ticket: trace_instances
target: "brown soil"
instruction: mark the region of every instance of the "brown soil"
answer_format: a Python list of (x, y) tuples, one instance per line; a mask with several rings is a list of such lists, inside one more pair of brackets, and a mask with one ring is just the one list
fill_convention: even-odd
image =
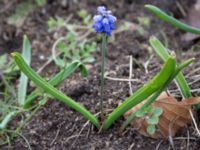
[[(134, 91), (155, 75), (159, 70), (161, 64), (156, 56), (153, 57), (148, 68), (149, 71), (147, 75), (143, 68), (139, 65), (147, 61), (149, 56), (148, 51), (148, 40), (151, 35), (155, 35), (161, 40), (166, 42), (161, 32), (166, 34), (170, 49), (176, 50), (178, 59), (181, 60), (195, 56), (197, 58), (193, 66), (185, 70), (185, 74), (193, 68), (200, 66), (200, 51), (191, 52), (192, 44), (199, 44), (197, 43), (183, 44), (180, 39), (183, 33), (169, 25), (164, 23), (148, 12), (143, 8), (144, 4), (149, 3), (153, 4), (159, 7), (178, 18), (183, 19), (183, 17), (175, 2), (172, 0), (164, 1), (166, 0), (155, 1), (137, 0), (133, 1), (129, 0), (112, 1), (112, 0), (107, 1), (103, 0), (100, 1), (86, 0), (79, 2), (75, 1), (71, 1), (66, 5), (62, 5), (61, 1), (50, 0), (43, 8), (39, 8), (30, 13), (26, 19), (23, 26), (18, 28), (7, 24), (6, 19), (14, 9), (14, 6), (7, 9), (8, 10), (0, 14), (0, 53), (9, 52), (21, 48), (22, 38), (22, 34), (27, 34), (31, 41), (33, 52), (32, 56), (33, 60), (32, 67), (36, 70), (44, 63), (51, 54), (51, 49), (54, 41), (57, 40), (48, 31), (46, 22), (51, 15), (52, 17), (59, 16), (65, 18), (70, 14), (73, 14), (73, 21), (80, 21), (76, 14), (79, 9), (84, 8), (92, 14), (96, 14), (96, 7), (100, 5), (107, 5), (113, 12), (117, 16), (118, 20), (125, 20), (137, 23), (137, 16), (147, 16), (151, 19), (151, 23), (150, 27), (146, 29), (147, 33), (142, 37), (137, 31), (126, 31), (117, 35), (115, 40), (112, 44), (108, 44), (107, 51), (107, 59), (106, 70), (116, 72), (111, 76), (119, 78), (128, 78), (129, 74), (129, 55), (132, 55), (139, 63), (133, 63), (133, 78), (138, 78), (140, 82), (131, 83)], [(147, 150), (156, 149), (157, 145), (161, 149), (166, 149), (171, 148), (169, 140), (156, 140), (142, 136), (133, 127), (129, 126), (123, 136), (119, 136), (117, 131), (123, 121), (123, 118), (118, 121), (107, 131), (99, 134), (97, 130), (90, 125), (84, 126), (87, 121), (79, 114), (62, 103), (52, 99), (37, 112), (24, 128), (22, 131), (23, 136), (26, 137), (32, 149), (37, 150), (51, 149), (52, 150), (71, 149), (78, 150), (96, 149), (115, 150), (138, 149)], [(58, 88), (75, 100), (83, 105), (93, 113), (98, 113), (100, 96), (99, 92), (100, 70), (100, 51), (94, 54), (96, 58), (96, 62), (90, 65), (91, 67), (89, 76), (83, 79), (78, 72), (74, 74), (68, 79)], [(123, 82), (106, 80), (104, 108), (107, 110), (113, 109), (129, 95), (129, 87), (127, 82)], [(187, 149), (187, 134), (190, 133), (189, 148), (192, 150), (200, 149), (200, 139), (195, 135), (195, 131), (193, 125), (189, 125), (177, 134), (174, 140), (174, 145), (175, 149)], [(10, 146), (5, 145), (0, 149), (26, 150), (27, 146), (23, 139), (19, 137), (12, 142)], [(49, 77), (56, 73), (58, 69), (53, 63), (42, 72), (44, 77)], [(178, 1), (186, 11), (191, 7), (192, 1), (187, 0), (188, 1)], [(191, 89), (199, 88), (200, 83), (191, 84)], [(198, 92), (194, 92), (193, 95), (200, 95)], [(39, 59), (42, 54), (45, 59)], [(172, 84), (171, 89), (176, 88)], [(79, 136), (79, 133), (83, 127), (83, 130)]]

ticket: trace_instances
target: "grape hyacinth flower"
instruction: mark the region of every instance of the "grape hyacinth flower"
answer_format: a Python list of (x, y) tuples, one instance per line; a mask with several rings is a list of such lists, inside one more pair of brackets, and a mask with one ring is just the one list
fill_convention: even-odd
[(107, 38), (112, 35), (112, 31), (115, 29), (115, 25), (114, 24), (116, 21), (117, 20), (115, 16), (113, 16), (110, 10), (105, 10), (107, 9), (103, 6), (99, 6), (97, 9), (98, 15), (95, 15), (93, 18), (94, 22), (93, 27), (97, 33), (102, 33), (102, 46), (101, 53), (102, 57), (101, 68), (101, 79), (100, 94), (101, 99), (100, 101), (100, 105), (101, 117), (102, 119), (104, 115), (103, 108), (103, 102), (104, 80), (104, 75), (105, 71), (104, 66), (105, 68), (106, 49)]
[(112, 32), (112, 30), (115, 30), (115, 26), (114, 24), (116, 21), (117, 20), (115, 16), (113, 16), (111, 11), (109, 10), (105, 10), (107, 9), (103, 6), (99, 6), (97, 9), (98, 15), (95, 15), (93, 18), (94, 22), (93, 27), (97, 33), (105, 33), (109, 36), (111, 36)]

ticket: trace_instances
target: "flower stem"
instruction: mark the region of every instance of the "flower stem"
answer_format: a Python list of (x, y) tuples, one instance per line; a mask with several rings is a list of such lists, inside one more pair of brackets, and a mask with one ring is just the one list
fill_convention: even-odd
[(100, 99), (101, 97), (100, 102), (100, 106), (101, 116), (103, 116), (103, 106), (104, 92), (104, 80), (105, 66), (106, 49), (106, 42), (107, 36), (108, 35), (104, 34), (102, 40), (102, 46), (101, 53), (102, 57), (101, 70), (101, 78), (100, 93)]

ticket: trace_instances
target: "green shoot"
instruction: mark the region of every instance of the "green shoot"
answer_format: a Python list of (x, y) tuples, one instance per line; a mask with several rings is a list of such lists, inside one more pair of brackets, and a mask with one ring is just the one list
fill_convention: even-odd
[(79, 11), (78, 14), (81, 19), (82, 19), (83, 23), (83, 24), (87, 25), (91, 23), (92, 19), (91, 21), (92, 18), (91, 15), (89, 15), (87, 11), (84, 9), (83, 9)]
[[(150, 43), (153, 48), (159, 57), (165, 62), (169, 56), (169, 52), (167, 50), (162, 44), (156, 37), (151, 37), (150, 39)], [(184, 98), (188, 98), (192, 96), (191, 92), (186, 80), (185, 79), (184, 74), (183, 76), (182, 72), (181, 72), (177, 75), (176, 80), (178, 84), (178, 88), (179, 87)]]
[[(22, 72), (21, 71), (20, 80), (19, 78), (18, 94), (18, 103), (22, 106), (24, 105), (26, 97), (27, 90), (28, 80), (27, 76)], [(30, 43), (26, 35), (25, 37), (24, 35), (23, 40), (23, 45), (22, 56), (28, 65), (30, 65), (31, 61), (31, 50)]]
[(63, 18), (59, 17), (56, 19), (55, 19), (51, 17), (47, 22), (48, 27), (50, 32), (54, 30), (58, 29), (64, 26), (65, 24), (65, 20)]
[(98, 128), (100, 127), (99, 122), (94, 115), (93, 115), (87, 110), (82, 106), (81, 105), (70, 98), (66, 96), (60, 91), (59, 91), (50, 84), (43, 79), (33, 70), (28, 66), (19, 53), (15, 52), (16, 53), (12, 53), (13, 58), (14, 58), (16, 63), (21, 70), (22, 71), (26, 74), (29, 79), (31, 80), (39, 87), (47, 93), (49, 94), (60, 101), (64, 103), (70, 107), (74, 109), (78, 112), (80, 113)]
[(145, 30), (144, 27), (149, 27), (150, 25), (150, 19), (147, 17), (138, 17), (137, 19), (139, 24), (137, 28), (137, 32), (138, 31), (140, 35), (144, 35), (145, 34)]
[[(66, 78), (71, 74), (78, 68), (80, 69), (82, 76), (87, 76), (88, 73), (87, 70), (83, 64), (79, 61), (75, 61), (73, 62), (67, 66), (52, 78), (49, 82), (52, 86), (57, 86), (59, 84)], [(28, 96), (26, 101), (23, 107), (25, 109), (31, 108), (32, 104), (37, 97), (41, 95), (41, 91), (38, 89), (35, 90)]]
[[(183, 63), (176, 67), (175, 71), (173, 73), (166, 83), (156, 91), (154, 93), (148, 100), (147, 98), (147, 102), (135, 112), (131, 114), (123, 124), (121, 128), (120, 127), (120, 132), (122, 132), (127, 126), (131, 122), (136, 118), (136, 115), (139, 111), (139, 113), (144, 111), (144, 109), (145, 109), (151, 105), (158, 97), (166, 88), (173, 80), (179, 73), (181, 71), (186, 67), (191, 64), (194, 60), (193, 58), (188, 60), (187, 60), (183, 62)], [(158, 114), (160, 113), (158, 112), (157, 112)]]
[(16, 112), (15, 111), (11, 111), (11, 112), (7, 114), (1, 122), (0, 125), (0, 130), (2, 130), (6, 128), (6, 126), (8, 123), (12, 118), (12, 117), (16, 115)]
[(150, 81), (142, 87), (135, 92), (129, 97), (110, 114), (103, 124), (103, 128), (106, 129), (108, 129), (113, 123), (116, 120), (120, 117), (126, 112), (133, 107), (147, 98), (152, 94), (158, 90), (166, 84), (166, 83), (172, 75), (174, 73), (176, 65), (175, 57), (173, 55), (171, 56), (170, 56), (158, 75), (157, 75)]
[(66, 40), (62, 41), (58, 43), (57, 48), (63, 55), (63, 57), (62, 59), (58, 57), (56, 58), (55, 62), (58, 66), (63, 67), (67, 64), (66, 63), (76, 60), (79, 60), (84, 63), (91, 63), (95, 61), (95, 59), (92, 55), (93, 52), (96, 51), (97, 44), (95, 42), (77, 41), (77, 37), (71, 32), (70, 31), (67, 35)]
[(168, 23), (169, 23), (175, 27), (184, 31), (196, 34), (200, 34), (200, 29), (198, 28), (193, 27), (181, 22), (180, 21), (176, 19), (171, 16), (168, 15), (157, 7), (152, 5), (145, 5), (145, 9), (146, 8), (155, 15), (164, 21)]

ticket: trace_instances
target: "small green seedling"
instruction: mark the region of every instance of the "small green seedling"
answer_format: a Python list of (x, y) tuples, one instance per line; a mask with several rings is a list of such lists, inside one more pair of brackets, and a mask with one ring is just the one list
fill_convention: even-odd
[(146, 107), (145, 109), (137, 111), (136, 113), (136, 117), (140, 118), (144, 118), (148, 124), (147, 130), (147, 134), (148, 132), (151, 136), (152, 135), (155, 133), (156, 129), (156, 125), (158, 124), (159, 120), (159, 118), (163, 112), (163, 110), (161, 108), (149, 106), (150, 107)]
[(95, 42), (77, 41), (77, 37), (72, 33), (70, 31), (67, 35), (66, 40), (59, 43), (58, 42), (57, 48), (61, 53), (62, 51), (63, 57), (61, 58), (57, 57), (55, 61), (58, 66), (63, 67), (67, 64), (66, 63), (76, 60), (78, 60), (84, 63), (90, 63), (95, 61), (95, 59), (92, 55), (94, 51), (95, 52), (97, 48), (97, 44)]
[(137, 19), (139, 24), (137, 28), (137, 32), (138, 31), (140, 35), (144, 35), (145, 31), (144, 27), (149, 27), (150, 25), (150, 19), (147, 17), (138, 17)]
[(47, 22), (47, 24), (50, 32), (51, 31), (58, 30), (59, 29), (64, 26), (65, 26), (65, 20), (63, 18), (59, 17), (56, 18), (58, 19), (55, 19), (51, 17)]
[(42, 6), (46, 4), (46, 0), (35, 0), (35, 2), (36, 2), (38, 6)]
[(39, 6), (44, 6), (42, 5), (46, 4), (46, 0), (35, 0), (35, 2), (28, 0), (24, 1), (22, 1), (16, 6), (15, 7), (15, 11), (12, 15), (8, 17), (8, 20), (7, 20), (9, 24), (15, 25), (18, 26), (18, 25), (21, 26), (24, 20), (28, 15), (31, 12), (36, 8)]
[(90, 24), (91, 24), (92, 18), (90, 14), (88, 14), (88, 13), (85, 9), (81, 9), (78, 13), (79, 16), (82, 20), (83, 24), (87, 25)]

